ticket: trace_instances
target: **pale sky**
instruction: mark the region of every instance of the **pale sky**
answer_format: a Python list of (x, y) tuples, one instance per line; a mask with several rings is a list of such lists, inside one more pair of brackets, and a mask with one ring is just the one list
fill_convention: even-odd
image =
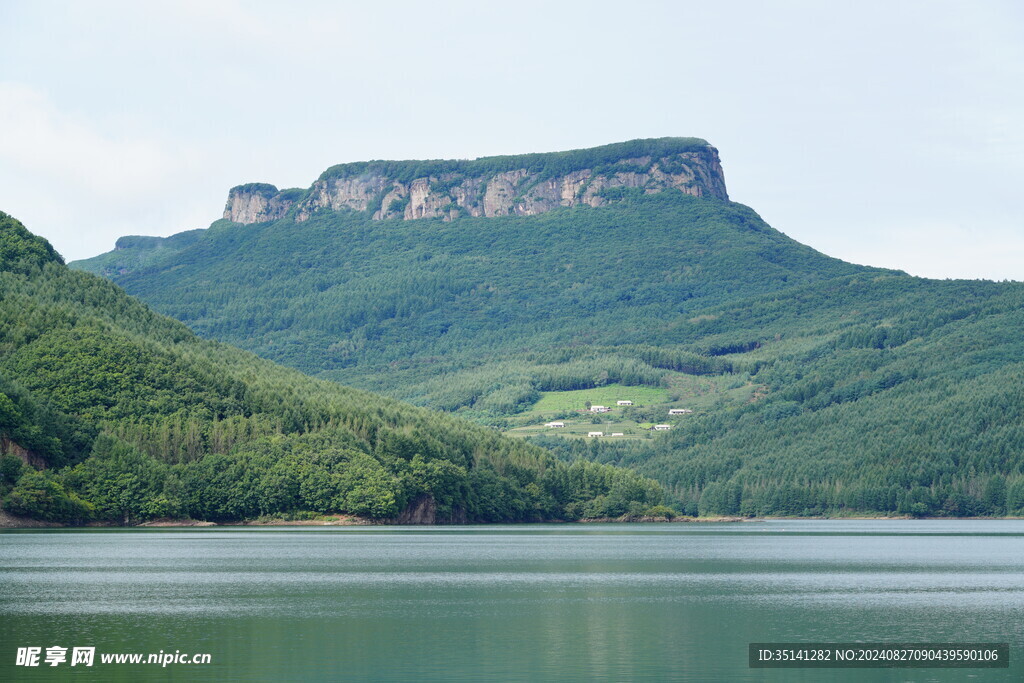
[(369, 159), (456, 158), (572, 149), (643, 137), (700, 136), (719, 148), (731, 198), (754, 208), (775, 228), (830, 255), (858, 263), (898, 268), (920, 276), (1024, 280), (1024, 4), (1016, 1), (655, 1), (386, 2), (242, 2), (227, 0), (143, 2), (63, 2), (0, 0), (0, 208), (50, 240), (69, 261), (108, 251), (121, 234), (165, 235), (206, 225), (219, 217), (230, 186), (255, 181), (306, 188), (332, 164)]

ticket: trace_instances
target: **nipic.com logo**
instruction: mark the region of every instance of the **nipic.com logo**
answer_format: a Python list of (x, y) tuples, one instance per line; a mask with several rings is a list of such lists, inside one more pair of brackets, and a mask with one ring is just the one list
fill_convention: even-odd
[[(62, 665), (92, 667), (96, 661), (96, 647), (75, 647), (69, 648), (55, 645), (48, 647), (17, 647), (15, 666), (33, 667), (46, 666), (54, 667)], [(157, 653), (99, 653), (99, 664), (155, 664), (165, 667), (171, 664), (210, 664), (212, 659), (209, 653), (194, 654), (182, 653), (179, 649), (169, 653), (161, 650)]]

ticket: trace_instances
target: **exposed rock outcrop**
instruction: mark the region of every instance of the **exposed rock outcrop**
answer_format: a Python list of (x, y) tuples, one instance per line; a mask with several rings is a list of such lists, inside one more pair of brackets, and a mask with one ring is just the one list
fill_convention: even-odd
[(692, 196), (729, 199), (717, 150), (704, 141), (691, 138), (664, 138), (652, 140), (639, 140), (585, 150), (503, 157), (485, 157), (470, 161), (444, 161), (364, 162), (340, 165), (327, 170), (307, 191), (291, 190), (278, 191), (274, 186), (256, 183), (232, 188), (223, 217), (242, 224), (277, 220), (288, 215), (301, 222), (321, 210), (367, 212), (374, 220), (436, 218), (450, 221), (460, 216), (536, 215), (560, 207), (580, 205), (601, 206), (624, 190), (652, 193), (674, 188)]
[(26, 517), (12, 515), (0, 509), (0, 528), (36, 528), (59, 527), (64, 525), (59, 523), (42, 521)]
[(0, 436), (0, 454), (8, 454), (20, 458), (24, 464), (31, 466), (37, 469), (42, 469), (46, 467), (46, 462), (44, 458), (37, 454), (23, 447), (6, 436)]
[(278, 190), (275, 186), (262, 183), (252, 183), (247, 185), (236, 186), (230, 190), (223, 217), (228, 220), (245, 224), (275, 220), (283, 218), (302, 192), (294, 190)]
[(447, 515), (437, 513), (437, 507), (434, 499), (430, 494), (425, 494), (411, 501), (395, 520), (395, 524), (421, 525), (444, 524), (465, 524), (467, 520), (465, 512), (462, 508), (457, 508)]

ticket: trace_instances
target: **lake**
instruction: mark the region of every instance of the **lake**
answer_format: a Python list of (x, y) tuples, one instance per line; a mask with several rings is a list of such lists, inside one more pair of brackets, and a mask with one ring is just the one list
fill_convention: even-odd
[[(433, 527), (220, 527), (185, 529), (7, 530), (0, 532), (0, 680), (334, 680), (475, 681), (479, 680), (978, 681), (1024, 680), (1024, 521), (870, 521), (774, 520), (734, 524), (636, 524)], [(749, 642), (1010, 642), (1010, 669), (749, 669)], [(210, 653), (211, 664), (102, 664), (100, 653), (162, 653)], [(94, 667), (70, 666), (72, 647), (96, 647)], [(15, 666), (17, 649), (40, 646), (40, 667)], [(68, 647), (68, 661), (51, 668), (43, 661), (50, 646)]]

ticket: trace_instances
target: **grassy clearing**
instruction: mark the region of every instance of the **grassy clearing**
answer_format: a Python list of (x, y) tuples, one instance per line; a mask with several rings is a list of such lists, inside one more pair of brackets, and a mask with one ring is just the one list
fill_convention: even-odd
[(630, 400), (637, 406), (665, 403), (670, 401), (668, 391), (664, 389), (645, 386), (625, 386), (618, 384), (610, 384), (605, 386), (589, 389), (555, 392), (542, 392), (542, 398), (533, 405), (529, 413), (539, 414), (548, 413), (561, 413), (567, 411), (584, 410), (588, 401), (593, 405), (605, 405), (615, 410), (617, 400)]
[[(651, 438), (653, 424), (678, 424), (688, 419), (693, 419), (691, 415), (668, 415), (670, 408), (688, 408), (698, 414), (720, 410), (730, 405), (742, 404), (753, 400), (759, 387), (751, 383), (747, 375), (707, 376), (698, 377), (672, 372), (667, 378), (667, 389), (644, 386), (626, 386), (615, 384), (593, 389), (543, 393), (541, 398), (531, 409), (516, 416), (515, 426), (505, 431), (508, 436), (524, 437), (542, 434), (567, 438), (586, 438), (589, 431), (602, 431), (604, 440), (640, 439)], [(611, 412), (596, 415), (587, 413), (586, 402), (609, 407)], [(561, 428), (546, 428), (542, 423), (556, 419), (567, 424)], [(633, 407), (618, 407), (617, 400), (632, 400)], [(611, 433), (623, 433), (613, 438)]]

